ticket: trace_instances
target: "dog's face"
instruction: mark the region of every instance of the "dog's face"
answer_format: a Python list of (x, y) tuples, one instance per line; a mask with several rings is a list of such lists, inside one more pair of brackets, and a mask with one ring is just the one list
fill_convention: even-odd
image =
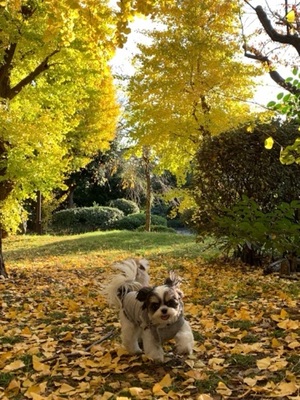
[(181, 314), (183, 309), (182, 300), (182, 292), (178, 289), (177, 284), (173, 284), (173, 280), (167, 279), (165, 285), (159, 286), (153, 288), (149, 287), (143, 288), (139, 291), (136, 298), (143, 303), (143, 308), (147, 310), (148, 317), (153, 325), (163, 327), (175, 323)]

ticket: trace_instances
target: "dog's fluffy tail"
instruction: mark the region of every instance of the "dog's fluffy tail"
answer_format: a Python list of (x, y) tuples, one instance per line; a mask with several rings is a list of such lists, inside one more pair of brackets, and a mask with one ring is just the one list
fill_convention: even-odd
[(147, 272), (149, 265), (147, 259), (129, 259), (119, 262), (113, 265), (113, 269), (119, 272), (116, 276), (113, 277), (111, 282), (104, 291), (104, 293), (108, 301), (109, 305), (120, 309), (122, 305), (122, 300), (127, 293), (133, 291), (137, 291), (145, 286), (149, 286), (149, 276)]

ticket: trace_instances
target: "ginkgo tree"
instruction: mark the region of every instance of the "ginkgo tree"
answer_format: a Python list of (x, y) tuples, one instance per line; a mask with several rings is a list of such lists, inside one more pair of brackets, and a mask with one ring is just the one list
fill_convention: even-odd
[[(74, 0), (44, 1), (37, 0), (17, 1), (1, 1), (0, 6), (0, 150), (0, 203), (1, 231), (15, 231), (24, 215), (23, 204), (24, 200), (35, 197), (37, 190), (45, 196), (54, 189), (61, 186), (67, 174), (86, 164), (92, 155), (98, 151), (107, 149), (114, 136), (118, 111), (111, 73), (108, 65), (117, 44), (115, 21), (111, 10), (106, 3), (93, 0), (81, 1)], [(6, 274), (1, 256), (1, 273)]]
[(135, 13), (153, 14), (157, 5), (157, 1), (124, 0), (117, 2), (105, 0), (0, 0), (0, 206), (0, 274), (6, 275), (2, 254), (2, 231), (16, 231), (24, 215), (23, 202), (27, 199), (34, 199), (38, 191), (45, 196), (55, 188), (61, 187), (68, 174), (85, 165), (93, 155), (108, 148), (114, 137), (118, 113), (118, 109), (112, 75), (109, 67), (109, 63), (117, 46), (122, 46), (129, 32), (128, 23)]
[(168, 2), (156, 20), (156, 28), (147, 34), (151, 44), (141, 44), (135, 59), (136, 72), (130, 79), (128, 87), (128, 105), (126, 111), (127, 124), (136, 147), (140, 149), (147, 145), (151, 150), (152, 158), (158, 160), (159, 170), (167, 169), (176, 175), (179, 183), (183, 183), (197, 149), (203, 137), (209, 135), (215, 135), (250, 119), (250, 110), (246, 100), (251, 98), (254, 82), (253, 78), (257, 73), (255, 67), (244, 64), (238, 56), (241, 44), (238, 27), (239, 23), (240, 3), (236, 1), (190, 0)]

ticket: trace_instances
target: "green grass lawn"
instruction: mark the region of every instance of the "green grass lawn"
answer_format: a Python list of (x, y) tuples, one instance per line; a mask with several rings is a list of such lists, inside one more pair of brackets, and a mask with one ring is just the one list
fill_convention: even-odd
[(211, 248), (207, 250), (209, 240), (205, 243), (196, 243), (196, 237), (193, 235), (185, 235), (170, 233), (140, 232), (122, 231), (111, 231), (109, 232), (95, 232), (78, 235), (66, 236), (52, 236), (48, 235), (40, 236), (18, 236), (10, 237), (4, 240), (4, 255), (8, 265), (23, 259), (34, 260), (49, 256), (71, 257), (75, 259), (80, 258), (84, 255), (100, 254), (110, 262), (112, 258), (121, 256), (126, 257), (139, 256), (155, 258), (165, 254), (175, 258), (185, 257), (186, 258), (193, 258), (201, 256), (205, 258), (210, 258), (218, 254), (218, 250)]

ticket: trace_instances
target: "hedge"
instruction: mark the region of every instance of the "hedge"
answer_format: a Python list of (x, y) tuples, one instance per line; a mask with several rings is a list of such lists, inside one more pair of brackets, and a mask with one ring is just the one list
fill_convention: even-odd
[(84, 207), (68, 209), (59, 211), (52, 215), (51, 230), (57, 233), (63, 234), (70, 233), (81, 233), (100, 230), (107, 230), (112, 229), (113, 224), (124, 217), (124, 213), (120, 210), (116, 208), (100, 206), (95, 206), (91, 207)]
[[(115, 229), (122, 230), (135, 230), (142, 226), (145, 226), (146, 222), (146, 214), (142, 213), (139, 213), (135, 214), (129, 215), (117, 221), (113, 224), (113, 228)], [(152, 215), (151, 218), (151, 225), (158, 225), (167, 226), (167, 220), (164, 218), (156, 215)]]
[(131, 214), (135, 214), (140, 212), (140, 210), (138, 206), (135, 202), (125, 199), (121, 198), (119, 199), (112, 200), (109, 202), (109, 206), (115, 208), (119, 209), (119, 210), (123, 211), (124, 215), (126, 216)]

